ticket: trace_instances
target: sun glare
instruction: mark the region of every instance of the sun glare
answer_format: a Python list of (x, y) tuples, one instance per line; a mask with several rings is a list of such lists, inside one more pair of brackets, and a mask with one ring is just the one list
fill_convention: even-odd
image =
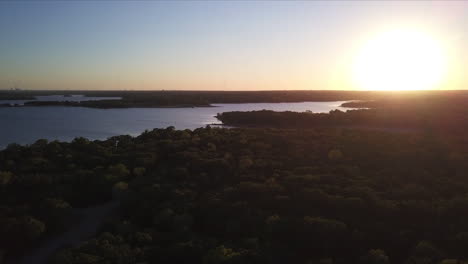
[(358, 53), (353, 66), (353, 78), (355, 83), (360, 89), (367, 90), (426, 90), (437, 89), (442, 82), (447, 69), (446, 56), (441, 44), (434, 38), (429, 35), (419, 31), (403, 30), (395, 30), (379, 34), (364, 45)]

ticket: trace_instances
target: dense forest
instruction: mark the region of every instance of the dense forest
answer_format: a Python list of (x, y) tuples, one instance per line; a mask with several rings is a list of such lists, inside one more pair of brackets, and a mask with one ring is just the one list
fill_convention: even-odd
[(388, 131), (437, 131), (443, 133), (464, 133), (468, 128), (468, 110), (458, 111), (411, 112), (400, 109), (392, 110), (385, 108), (380, 109), (369, 109), (349, 110), (345, 112), (338, 110), (333, 110), (328, 113), (296, 112), (277, 112), (268, 110), (241, 112), (227, 112), (219, 113), (216, 117), (225, 125), (229, 126), (252, 127), (293, 128), (337, 127), (387, 130)]
[(102, 225), (96, 236), (74, 247), (64, 248), (51, 257), (49, 263), (56, 264), (117, 263), (344, 263), (374, 264), (383, 263), (460, 263), (468, 258), (468, 181), (466, 174), (468, 167), (468, 141), (463, 137), (446, 137), (433, 133), (394, 133), (336, 128), (292, 129), (248, 129), (202, 128), (194, 130), (176, 130), (170, 127), (145, 132), (138, 137), (120, 136), (103, 141), (89, 141), (80, 137), (69, 143), (40, 140), (29, 146), (10, 145), (0, 153), (0, 253), (8, 260), (26, 254), (49, 238), (69, 229), (70, 211), (114, 200), (120, 201), (119, 211)]
[(342, 106), (351, 108), (345, 112), (338, 110), (334, 110), (328, 113), (296, 112), (253, 111), (249, 112), (228, 112), (220, 113), (216, 116), (224, 124), (230, 126), (253, 127), (298, 128), (331, 127), (362, 128), (367, 129), (371, 128), (396, 132), (401, 131), (435, 132), (440, 133), (464, 133), (468, 128), (468, 110), (465, 106), (468, 97), (462, 93), (449, 92), (445, 94), (429, 93), (422, 96), (398, 96), (375, 100), (365, 101), (355, 101), (343, 103)]

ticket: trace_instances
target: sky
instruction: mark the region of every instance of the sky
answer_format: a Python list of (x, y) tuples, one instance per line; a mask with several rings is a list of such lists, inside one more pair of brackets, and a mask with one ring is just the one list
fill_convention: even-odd
[(23, 89), (44, 89), (75, 90), (79, 89), (168, 90), (266, 90), (335, 89), (339, 90), (358, 89), (351, 81), (352, 61), (360, 47), (375, 34), (394, 28), (416, 28), (430, 34), (442, 42), (450, 62), (447, 76), (440, 89), (465, 89), (467, 82), (462, 64), (468, 60), (468, 1), (283, 1), (73, 1), (69, 2), (59, 1), (0, 1), (0, 89), (8, 89), (16, 86)]

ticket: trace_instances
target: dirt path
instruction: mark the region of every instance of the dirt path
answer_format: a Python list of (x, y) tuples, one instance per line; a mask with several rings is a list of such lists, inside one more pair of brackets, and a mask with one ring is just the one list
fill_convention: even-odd
[(25, 256), (20, 260), (19, 264), (41, 264), (46, 263), (47, 259), (56, 251), (61, 248), (67, 246), (75, 246), (84, 241), (94, 236), (97, 230), (104, 220), (116, 210), (120, 202), (116, 200), (98, 206), (81, 209), (75, 209), (73, 212), (74, 216), (80, 219), (79, 223), (70, 230), (56, 237), (51, 238), (43, 242), (42, 246), (30, 252), (29, 255)]

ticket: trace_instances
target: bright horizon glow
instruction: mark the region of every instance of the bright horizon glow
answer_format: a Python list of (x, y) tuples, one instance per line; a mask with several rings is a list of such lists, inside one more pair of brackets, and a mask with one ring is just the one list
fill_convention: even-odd
[[(468, 1), (318, 1), (31, 1), (0, 1), (0, 90), (16, 87), (28, 90), (289, 90), (373, 90), (468, 89), (468, 75), (464, 66), (468, 58), (468, 32), (465, 27), (468, 14)], [(399, 33), (387, 33), (399, 28)]]
[(378, 34), (364, 45), (359, 52), (353, 66), (353, 75), (354, 81), (359, 88), (363, 90), (384, 90), (388, 91), (409, 90), (430, 90), (439, 88), (445, 77), (447, 70), (447, 56), (444, 52), (444, 49), (440, 42), (428, 34), (417, 30), (403, 30), (399, 29)]

